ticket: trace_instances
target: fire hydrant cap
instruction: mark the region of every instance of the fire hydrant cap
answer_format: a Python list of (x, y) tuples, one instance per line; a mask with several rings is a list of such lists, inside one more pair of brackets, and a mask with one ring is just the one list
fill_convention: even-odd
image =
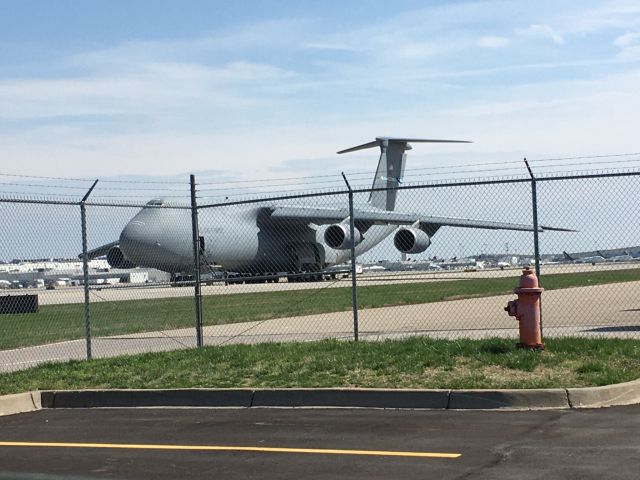
[(523, 270), (521, 277), (520, 275), (518, 287), (514, 291), (514, 293), (538, 293), (543, 291), (544, 289), (539, 286), (538, 278), (532, 270), (528, 267)]

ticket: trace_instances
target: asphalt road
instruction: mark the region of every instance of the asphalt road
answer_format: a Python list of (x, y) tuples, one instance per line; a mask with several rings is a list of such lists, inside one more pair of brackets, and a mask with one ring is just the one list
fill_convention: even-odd
[[(386, 479), (390, 478), (487, 479), (638, 479), (640, 469), (640, 405), (593, 410), (562, 410), (521, 412), (405, 411), (363, 409), (139, 409), (49, 410), (0, 418), (0, 478), (15, 478), (19, 474), (47, 474), (67, 477), (138, 479), (213, 478), (233, 479), (320, 478)], [(431, 456), (410, 456), (417, 453)]]

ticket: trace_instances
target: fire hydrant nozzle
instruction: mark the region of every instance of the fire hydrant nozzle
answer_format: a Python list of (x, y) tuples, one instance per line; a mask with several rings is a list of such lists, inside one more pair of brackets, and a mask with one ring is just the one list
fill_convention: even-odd
[(538, 279), (533, 271), (528, 267), (523, 270), (518, 286), (514, 291), (518, 296), (517, 300), (509, 301), (507, 305), (504, 309), (511, 316), (515, 316), (519, 323), (520, 342), (516, 346), (519, 348), (536, 349), (540, 350), (544, 349), (541, 336), (541, 329), (540, 300), (541, 294), (544, 289), (539, 286)]

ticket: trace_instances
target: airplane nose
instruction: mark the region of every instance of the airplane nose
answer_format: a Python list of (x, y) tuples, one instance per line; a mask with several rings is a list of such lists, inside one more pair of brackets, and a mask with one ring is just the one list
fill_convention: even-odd
[(189, 212), (177, 209), (156, 208), (152, 209), (147, 208), (138, 213), (123, 229), (120, 236), (120, 247), (126, 258), (138, 266), (156, 268), (166, 271), (184, 272), (192, 269), (193, 261)]
[(148, 265), (151, 254), (154, 250), (155, 243), (152, 236), (149, 232), (145, 230), (146, 224), (139, 221), (135, 219), (130, 221), (121, 232), (119, 244), (122, 251), (127, 259), (133, 262), (137, 265)]

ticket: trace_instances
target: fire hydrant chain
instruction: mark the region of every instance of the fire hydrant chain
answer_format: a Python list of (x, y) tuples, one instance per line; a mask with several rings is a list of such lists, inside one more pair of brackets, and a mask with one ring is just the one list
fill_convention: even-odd
[(541, 294), (544, 289), (539, 286), (538, 279), (533, 271), (527, 267), (523, 271), (520, 277), (518, 286), (514, 291), (518, 296), (517, 300), (509, 301), (505, 309), (510, 316), (514, 316), (519, 322), (520, 343), (516, 344), (517, 348), (542, 350), (544, 347), (541, 336), (541, 313), (540, 304)]

